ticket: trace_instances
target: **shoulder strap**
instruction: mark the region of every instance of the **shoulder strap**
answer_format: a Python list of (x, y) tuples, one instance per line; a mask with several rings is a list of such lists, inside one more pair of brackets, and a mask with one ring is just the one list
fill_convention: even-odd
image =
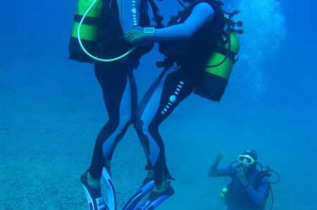
[(163, 20), (163, 16), (160, 15), (159, 10), (157, 6), (154, 1), (155, 0), (149, 0), (150, 5), (152, 9), (153, 14), (154, 18), (153, 16), (153, 21), (155, 22), (157, 27), (160, 28), (164, 27), (163, 26), (162, 22)]
[(104, 7), (109, 8), (117, 9), (117, 4), (116, 0), (103, 0), (103, 3)]

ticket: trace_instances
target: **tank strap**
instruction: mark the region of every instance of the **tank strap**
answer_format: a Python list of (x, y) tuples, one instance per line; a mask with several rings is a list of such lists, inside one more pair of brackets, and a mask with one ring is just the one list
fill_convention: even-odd
[[(83, 22), (83, 24), (94, 25), (98, 25), (99, 23), (99, 18), (86, 17)], [(74, 17), (74, 21), (76, 22), (80, 22), (82, 18), (82, 16), (77, 14), (75, 14)]]
[(214, 52), (219, 53), (227, 57), (234, 62), (236, 62), (238, 58), (238, 54), (222, 47), (216, 46), (214, 50)]

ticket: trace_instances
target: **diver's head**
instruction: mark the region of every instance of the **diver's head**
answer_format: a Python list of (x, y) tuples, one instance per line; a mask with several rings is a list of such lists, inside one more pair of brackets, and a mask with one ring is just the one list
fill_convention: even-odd
[(246, 151), (239, 155), (238, 157), (238, 161), (241, 167), (243, 167), (246, 171), (256, 166), (256, 164), (258, 157), (257, 152), (254, 150), (246, 150)]

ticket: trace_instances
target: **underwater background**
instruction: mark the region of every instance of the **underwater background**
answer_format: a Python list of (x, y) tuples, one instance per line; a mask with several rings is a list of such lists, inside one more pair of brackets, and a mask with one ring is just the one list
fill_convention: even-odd
[[(274, 210), (317, 210), (317, 76), (316, 61), (317, 43), (315, 39), (317, 35), (316, 18), (313, 14), (317, 7), (317, 2), (312, 0), (297, 1), (293, 0), (225, 0), (227, 9), (239, 9), (241, 13), (238, 19), (244, 20), (245, 35), (241, 35), (241, 51), (239, 61), (235, 67), (225, 95), (220, 103), (215, 103), (194, 95), (185, 100), (162, 125), (160, 130), (165, 142), (168, 167), (177, 180), (173, 183), (176, 194), (157, 209), (166, 210), (221, 210), (226, 208), (219, 197), (220, 190), (230, 180), (226, 178), (214, 179), (207, 177), (207, 172), (215, 156), (220, 152), (225, 152), (225, 164), (230, 163), (240, 153), (246, 149), (257, 149), (261, 162), (279, 172), (282, 178), (280, 183), (273, 186), (274, 196)], [(89, 165), (96, 135), (107, 119), (100, 88), (94, 76), (92, 65), (79, 63), (68, 60), (68, 45), (72, 24), (72, 19), (76, 4), (76, 0), (36, 1), (19, 0), (2, 2), (0, 37), (0, 210), (37, 209), (88, 209), (79, 181), (79, 176)], [(141, 183), (145, 175), (144, 167), (145, 161), (142, 150), (134, 130), (130, 128), (116, 151), (112, 164), (113, 178), (116, 186), (119, 208), (123, 205)], [(154, 63), (163, 57), (155, 50), (142, 58), (140, 67), (136, 72), (140, 99), (160, 71)], [(166, 20), (180, 8), (176, 0), (166, 0), (158, 4)]]

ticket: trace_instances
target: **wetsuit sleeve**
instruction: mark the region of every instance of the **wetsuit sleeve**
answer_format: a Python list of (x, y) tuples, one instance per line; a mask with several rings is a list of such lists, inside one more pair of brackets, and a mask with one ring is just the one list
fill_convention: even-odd
[(206, 3), (198, 3), (194, 8), (192, 12), (185, 22), (180, 24), (175, 25), (160, 29), (156, 29), (154, 39), (154, 41), (165, 41), (174, 40), (187, 39), (191, 37), (197, 30), (207, 22), (213, 18), (214, 12), (213, 8), (208, 4)]
[(267, 178), (265, 178), (262, 180), (262, 184), (260, 184), (260, 186), (255, 189), (250, 185), (247, 186), (247, 191), (249, 198), (254, 204), (259, 205), (263, 202), (266, 197), (268, 189), (268, 182)]
[(233, 176), (234, 172), (234, 168), (230, 165), (226, 167), (218, 168), (218, 163), (214, 163), (210, 168), (210, 169), (208, 173), (209, 176), (212, 177), (229, 176)]
[(121, 27), (123, 31), (123, 33), (125, 33), (129, 30), (134, 28), (140, 25), (140, 15), (141, 1), (143, 0), (116, 0), (117, 2), (119, 13)]

